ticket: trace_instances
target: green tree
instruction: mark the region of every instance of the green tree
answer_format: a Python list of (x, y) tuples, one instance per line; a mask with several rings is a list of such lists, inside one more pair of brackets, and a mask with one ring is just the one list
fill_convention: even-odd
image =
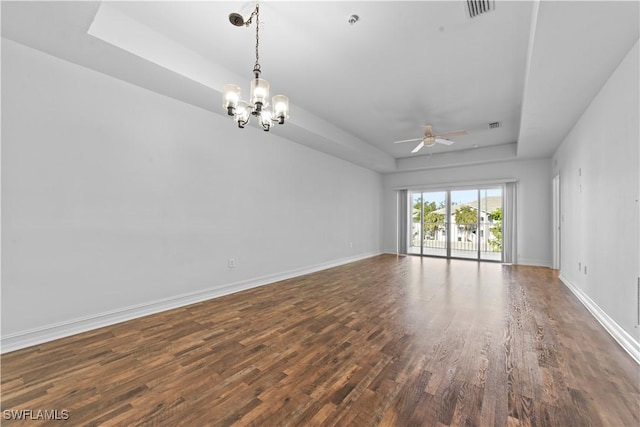
[(440, 227), (444, 225), (444, 220), (445, 216), (444, 214), (436, 213), (434, 210), (425, 215), (424, 226), (425, 232), (429, 234), (433, 239), (434, 232)]
[(489, 214), (489, 219), (495, 222), (501, 222), (502, 220), (502, 208), (498, 208)]
[(433, 237), (433, 233), (441, 226), (444, 225), (444, 221), (445, 215), (436, 213), (435, 211), (443, 207), (444, 203), (440, 203), (440, 207), (437, 206), (435, 201), (427, 202), (423, 204), (418, 200), (413, 206), (412, 218), (414, 223), (420, 223), (421, 204), (422, 206), (422, 216), (425, 235), (429, 235)]
[(418, 201), (413, 205), (412, 210), (412, 216), (413, 222), (420, 222), (420, 215), (421, 207), (421, 203), (422, 202)]
[(425, 203), (424, 204), (424, 215), (426, 218), (426, 215), (436, 210), (436, 205), (434, 201), (429, 202)]
[[(436, 210), (436, 205), (434, 201), (430, 202), (424, 202), (423, 207), (422, 218), (425, 219), (428, 214)], [(421, 202), (419, 201), (413, 205), (413, 222), (420, 222), (420, 218)]]
[(489, 240), (489, 244), (494, 252), (502, 252), (502, 208), (498, 208), (489, 214), (489, 218), (493, 223), (492, 227), (490, 227), (490, 231), (494, 238)]
[(469, 232), (475, 230), (477, 226), (477, 211), (468, 205), (462, 205), (455, 210), (454, 214), (455, 220), (457, 225), (463, 227), (465, 231), (465, 240), (468, 240), (468, 236)]

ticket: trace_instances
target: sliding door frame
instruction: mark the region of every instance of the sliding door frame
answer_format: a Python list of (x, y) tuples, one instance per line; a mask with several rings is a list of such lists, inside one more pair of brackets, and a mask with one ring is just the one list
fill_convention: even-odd
[[(410, 204), (411, 213), (408, 217), (407, 221), (411, 224), (413, 221), (413, 194), (419, 194), (420, 205), (419, 220), (420, 222), (419, 231), (420, 253), (408, 253), (415, 256), (423, 256), (436, 257), (450, 259), (461, 259), (500, 263), (504, 262), (504, 232), (502, 238), (500, 256), (500, 260), (495, 260), (482, 257), (481, 233), (483, 238), (486, 237), (484, 227), (486, 225), (481, 222), (481, 190), (500, 190), (501, 198), (501, 209), (504, 215), (505, 208), (504, 203), (505, 182), (484, 185), (473, 185), (461, 187), (433, 187), (422, 189), (416, 189), (408, 190), (408, 200)], [(452, 255), (452, 239), (454, 234), (453, 230), (454, 224), (452, 220), (452, 208), (451, 193), (454, 191), (468, 191), (470, 190), (476, 190), (476, 200), (477, 204), (476, 213), (476, 254), (475, 258), (458, 257)], [(425, 246), (424, 238), (425, 234), (424, 213), (425, 193), (433, 193), (436, 192), (441, 192), (445, 193), (445, 218), (444, 222), (445, 234), (445, 243), (446, 255), (430, 254), (425, 254), (424, 248)]]

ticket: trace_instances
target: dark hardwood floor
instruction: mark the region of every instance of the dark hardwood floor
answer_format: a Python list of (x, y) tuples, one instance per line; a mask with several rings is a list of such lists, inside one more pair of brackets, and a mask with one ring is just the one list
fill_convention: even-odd
[[(640, 422), (639, 368), (558, 280), (556, 270), (465, 261), (385, 255), (97, 330), (2, 355), (2, 425), (118, 425), (217, 426), (240, 425), (273, 426), (420, 426), (424, 425), (537, 426), (638, 426)], [(7, 421), (7, 410), (68, 410), (68, 421)]]

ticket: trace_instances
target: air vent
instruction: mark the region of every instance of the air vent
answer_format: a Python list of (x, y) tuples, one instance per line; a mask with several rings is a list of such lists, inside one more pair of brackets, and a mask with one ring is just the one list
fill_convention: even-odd
[(495, 0), (466, 0), (467, 4), (468, 12), (471, 19), (485, 13), (495, 10)]
[(488, 124), (489, 128), (489, 129), (493, 129), (501, 127), (500, 126), (500, 122), (493, 122)]

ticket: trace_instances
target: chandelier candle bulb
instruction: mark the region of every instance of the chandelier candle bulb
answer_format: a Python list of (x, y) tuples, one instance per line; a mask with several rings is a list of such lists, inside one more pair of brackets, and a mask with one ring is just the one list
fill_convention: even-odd
[(227, 111), (228, 115), (233, 116), (235, 113), (236, 108), (238, 103), (241, 98), (241, 89), (239, 86), (232, 84), (228, 84), (224, 86), (223, 93), (224, 93), (223, 100), (223, 106)]
[(288, 97), (284, 95), (277, 95), (273, 97), (272, 102), (274, 112), (275, 120), (277, 120), (279, 124), (284, 124), (285, 119), (288, 119), (289, 103)]
[(268, 102), (270, 85), (268, 81), (260, 78), (256, 78), (251, 81), (250, 102), (256, 105), (256, 111), (254, 111), (254, 115), (261, 110), (261, 107), (266, 106)]
[(235, 114), (234, 119), (240, 128), (244, 128), (244, 126), (248, 123), (250, 114), (249, 106), (246, 101), (239, 101), (237, 105)]
[(267, 110), (263, 110), (260, 116), (260, 123), (262, 126), (264, 131), (269, 131), (272, 121), (271, 113)]

